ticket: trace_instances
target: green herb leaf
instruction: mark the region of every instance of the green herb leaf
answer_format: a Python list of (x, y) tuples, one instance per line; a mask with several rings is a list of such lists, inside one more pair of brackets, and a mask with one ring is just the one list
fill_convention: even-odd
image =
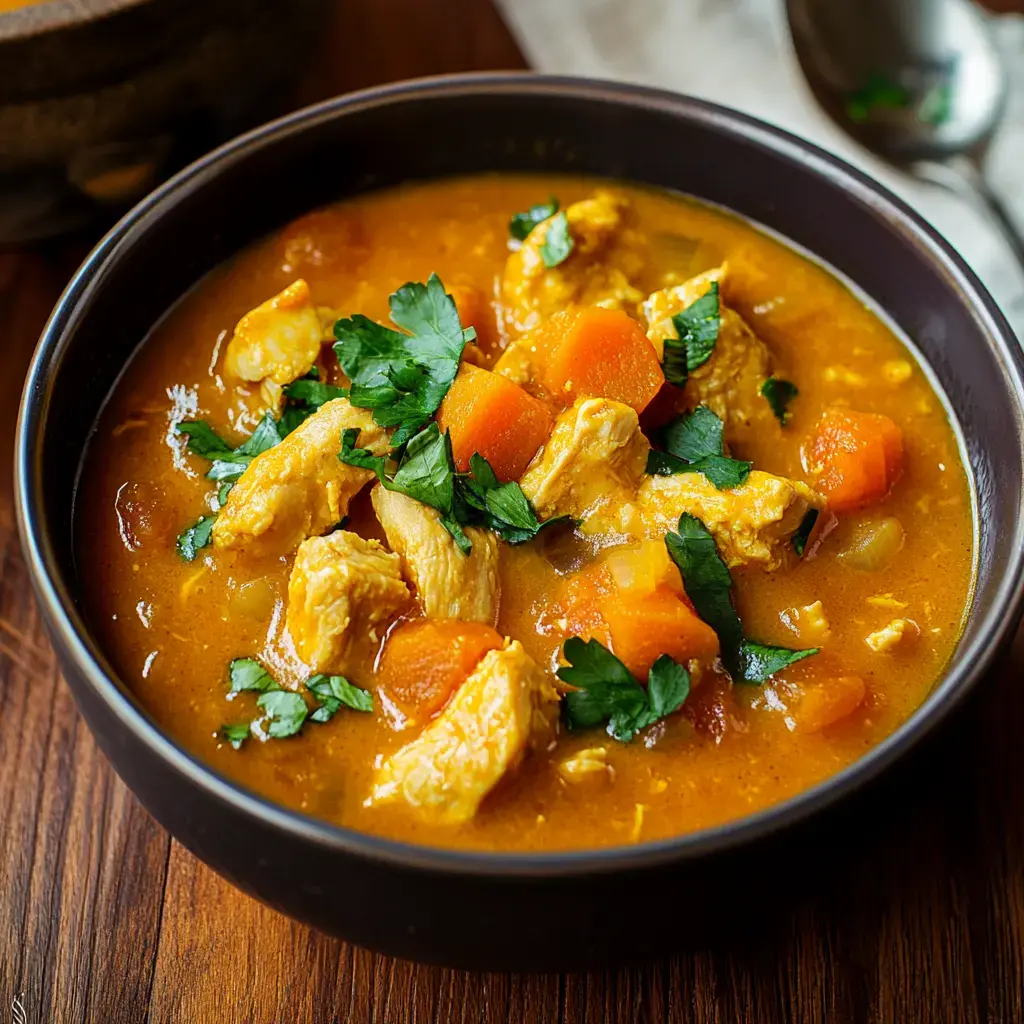
[(348, 396), (348, 389), (321, 381), (317, 378), (305, 377), (288, 384), (284, 389), (284, 395), (291, 400), (299, 402), (316, 409), (327, 403), (336, 399)]
[(740, 649), (741, 674), (744, 680), (751, 683), (762, 683), (776, 673), (789, 665), (818, 653), (819, 649), (794, 650), (783, 647), (761, 644), (745, 640)]
[(667, 381), (677, 386), (685, 385), (689, 373), (701, 366), (710, 358), (717, 340), (721, 324), (718, 282), (712, 282), (707, 292), (672, 318), (677, 334), (676, 338), (666, 338), (664, 342), (663, 367)]
[(307, 680), (306, 687), (321, 705), (311, 714), (311, 720), (320, 723), (326, 722), (343, 706), (362, 712), (371, 712), (373, 707), (373, 696), (367, 691), (355, 686), (342, 676), (318, 674)]
[(349, 398), (353, 405), (373, 410), (374, 419), (380, 426), (397, 428), (391, 443), (397, 448), (414, 436), (438, 408), (456, 375), (465, 343), (475, 337), (475, 330), (461, 328), (456, 305), (436, 274), (432, 274), (426, 284), (409, 282), (390, 296), (391, 320), (411, 333), (400, 333), (358, 314), (334, 323), (335, 351), (344, 371), (352, 383)]
[(673, 420), (666, 429), (663, 436), (666, 452), (653, 450), (649, 453), (646, 472), (655, 475), (671, 475), (688, 472), (702, 472), (717, 489), (727, 489), (739, 486), (748, 478), (752, 463), (723, 456), (723, 422), (710, 408), (702, 406)]
[(225, 724), (220, 727), (219, 734), (223, 739), (230, 743), (235, 750), (239, 750), (245, 741), (250, 735), (250, 723), (235, 723), (233, 724)]
[(803, 557), (807, 542), (818, 518), (820, 510), (812, 508), (805, 513), (797, 530), (792, 536), (791, 540), (792, 546), (795, 552), (799, 557)]
[(798, 388), (791, 382), (782, 378), (769, 377), (762, 385), (760, 392), (766, 398), (774, 414), (779, 421), (781, 425), (785, 426), (788, 419), (788, 406), (792, 399), (798, 395)]
[(550, 197), (547, 203), (536, 204), (530, 207), (527, 211), (514, 214), (509, 222), (509, 232), (511, 237), (519, 241), (524, 241), (535, 226), (545, 220), (553, 216), (558, 212), (559, 206), (558, 200), (554, 197)]
[(553, 216), (548, 224), (544, 241), (540, 247), (540, 254), (545, 267), (550, 269), (562, 263), (570, 254), (574, 247), (574, 240), (569, 229), (568, 221), (564, 211)]
[(690, 675), (686, 668), (667, 655), (661, 655), (655, 662), (649, 672), (647, 691), (652, 721), (656, 721), (678, 710), (689, 696), (691, 685)]
[(669, 555), (680, 569), (686, 593), (700, 616), (718, 635), (722, 652), (722, 660), (729, 672), (736, 677), (739, 673), (739, 647), (743, 640), (742, 626), (731, 600), (732, 576), (719, 554), (713, 537), (701, 521), (690, 513), (682, 513), (675, 533), (669, 532), (665, 539)]
[(223, 508), (226, 503), (228, 495), (233, 487), (233, 481), (229, 481), (222, 483), (218, 490), (217, 495), (218, 507)]
[(678, 533), (667, 533), (665, 540), (670, 556), (680, 569), (686, 593), (700, 616), (718, 634), (723, 663), (735, 680), (759, 684), (789, 664), (817, 653), (818, 649), (799, 651), (758, 643), (744, 638), (742, 626), (731, 600), (731, 574), (718, 552), (713, 537), (700, 520), (684, 512), (679, 521)]
[(279, 688), (278, 684), (260, 662), (253, 658), (238, 658), (231, 661), (229, 668), (230, 692), (235, 693), (246, 691), (265, 692)]
[(193, 525), (177, 537), (176, 547), (179, 554), (183, 559), (190, 562), (194, 560), (199, 550), (209, 544), (216, 515), (207, 515), (202, 517)]
[(388, 461), (387, 457), (374, 455), (369, 449), (355, 447), (360, 432), (359, 428), (352, 427), (344, 429), (341, 436), (341, 448), (337, 457), (341, 462), (375, 472), (383, 482)]
[(308, 710), (305, 700), (299, 693), (287, 690), (278, 689), (265, 692), (258, 698), (257, 704), (265, 712), (265, 718), (259, 721), (268, 737), (275, 738), (286, 738), (298, 733), (307, 716)]
[(608, 734), (622, 742), (629, 742), (635, 734), (681, 707), (690, 692), (690, 677), (686, 669), (666, 655), (661, 656), (650, 669), (647, 690), (640, 686), (623, 663), (595, 639), (584, 642), (579, 636), (564, 641), (563, 654), (569, 665), (561, 667), (557, 674), (564, 681), (578, 688), (565, 695), (564, 704), (567, 723), (570, 729), (588, 728), (606, 723)]
[(234, 448), (225, 441), (203, 420), (197, 421), (182, 421), (177, 426), (177, 431), (188, 436), (187, 447), (190, 452), (208, 460), (222, 459), (229, 460), (236, 454)]

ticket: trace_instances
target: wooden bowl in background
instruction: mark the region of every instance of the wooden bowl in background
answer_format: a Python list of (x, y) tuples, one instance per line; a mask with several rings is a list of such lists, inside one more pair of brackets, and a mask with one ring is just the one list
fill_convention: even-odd
[(217, 143), (285, 108), (290, 81), (315, 59), (317, 42), (335, 4), (332, 0), (47, 0), (5, 10), (9, 1), (0, 3), (0, 242), (24, 241), (52, 235), (93, 220), (110, 219), (148, 191), (160, 178)]

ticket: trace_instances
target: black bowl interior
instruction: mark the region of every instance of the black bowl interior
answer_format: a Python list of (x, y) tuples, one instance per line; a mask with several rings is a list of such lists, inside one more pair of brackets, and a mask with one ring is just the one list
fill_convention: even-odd
[[(467, 77), (395, 87), (327, 103), (245, 136), (180, 174), (135, 210), (111, 233), (69, 287), (44, 336), (26, 391), (19, 443), (20, 516), (29, 557), (69, 677), (78, 694), (97, 692), (94, 680), (109, 667), (89, 636), (76, 578), (72, 523), (77, 474), (88, 430), (123, 366), (157, 319), (206, 272), (247, 244), (314, 206), (404, 181), (491, 170), (584, 172), (670, 188), (720, 204), (793, 240), (847, 276), (890, 316), (931, 365), (962, 428), (977, 494), (980, 544), (974, 605), (951, 669), (913, 720), (854, 767), (786, 805), (703, 834), (624, 850), (520, 858), (418, 851), (295, 818), (295, 830), (376, 858), (415, 859), (421, 867), (500, 874), (575, 873), (671, 862), (720, 850), (763, 835), (834, 800), (891, 762), (963, 698), (1020, 615), (1024, 549), (1024, 394), (1021, 359), (1012, 335), (992, 301), (952, 250), (904, 206), (849, 167), (779, 131), (708, 104), (654, 91), (556, 79), (508, 75)], [(210, 837), (201, 841), (185, 834), (185, 842), (262, 897), (330, 929), (332, 921), (252, 880)], [(101, 699), (117, 728), (90, 720), (115, 764), (151, 808), (162, 798), (116, 756), (121, 728), (138, 735), (140, 718), (126, 704), (109, 713), (110, 695)], [(174, 831), (189, 832), (184, 815), (157, 805), (154, 813)], [(211, 772), (195, 767), (198, 791), (213, 785)], [(289, 828), (287, 815), (277, 814), (272, 828)], [(381, 944), (379, 937), (355, 932), (356, 938)], [(256, 801), (238, 812), (251, 818)]]

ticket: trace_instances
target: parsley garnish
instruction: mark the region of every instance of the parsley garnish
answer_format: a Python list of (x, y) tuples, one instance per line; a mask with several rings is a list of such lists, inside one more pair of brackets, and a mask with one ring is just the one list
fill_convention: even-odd
[(216, 519), (216, 515), (207, 515), (202, 517), (194, 524), (177, 537), (176, 546), (179, 555), (185, 560), (190, 562), (194, 560), (198, 551), (210, 542), (213, 525)]
[(229, 668), (230, 692), (235, 693), (246, 691), (264, 692), (279, 688), (278, 684), (260, 662), (253, 658), (238, 658), (231, 661)]
[(559, 203), (555, 197), (550, 197), (548, 202), (531, 206), (529, 210), (513, 214), (509, 224), (509, 232), (511, 237), (521, 242), (525, 240), (536, 225), (556, 214), (559, 209)]
[(805, 513), (797, 530), (792, 536), (791, 540), (792, 546), (795, 552), (799, 557), (803, 557), (807, 542), (817, 520), (819, 515), (818, 509), (812, 508)]
[(779, 421), (781, 425), (785, 426), (788, 419), (788, 406), (791, 400), (799, 393), (797, 387), (791, 382), (782, 378), (769, 377), (762, 385), (760, 391), (768, 402), (774, 414)]
[(320, 381), (318, 370), (314, 367), (307, 375), (285, 386), (283, 392), (286, 399), (286, 404), (278, 423), (280, 433), (283, 438), (321, 408), (325, 404), (338, 398), (348, 397), (349, 389)]
[(765, 645), (745, 639), (741, 622), (732, 602), (731, 591), (732, 581), (730, 572), (719, 554), (713, 537), (701, 521), (689, 513), (683, 513), (680, 518), (677, 533), (667, 533), (665, 540), (669, 555), (680, 569), (686, 593), (700, 616), (718, 634), (723, 663), (734, 679), (758, 684), (788, 665), (817, 653), (818, 648), (800, 651)]
[(718, 282), (712, 282), (707, 292), (672, 318), (677, 337), (664, 339), (663, 368), (666, 378), (671, 384), (682, 387), (686, 383), (689, 373), (705, 363), (710, 358), (718, 337), (721, 323)]
[(353, 405), (372, 410), (375, 422), (380, 426), (397, 428), (391, 442), (398, 448), (414, 436), (438, 408), (456, 375), (464, 346), (475, 337), (475, 329), (461, 327), (455, 303), (436, 274), (432, 274), (426, 284), (409, 282), (390, 295), (391, 321), (409, 333), (395, 331), (360, 314), (336, 322), (333, 329), (337, 340), (334, 348), (342, 368), (351, 381), (350, 400)]
[(236, 481), (255, 457), (281, 441), (282, 437), (277, 422), (269, 411), (263, 417), (251, 435), (240, 445), (233, 448), (226, 442), (204, 421), (185, 421), (178, 424), (178, 430), (188, 436), (188, 451), (213, 462), (205, 477), (217, 481)]
[(234, 723), (232, 724), (225, 724), (220, 727), (219, 734), (223, 739), (230, 743), (235, 750), (239, 750), (244, 742), (250, 735), (250, 723)]
[(559, 265), (570, 255), (574, 247), (574, 240), (569, 229), (567, 217), (564, 211), (555, 215), (549, 222), (544, 240), (540, 247), (540, 254), (545, 267), (549, 269)]
[(649, 671), (647, 689), (641, 686), (621, 661), (596, 640), (583, 641), (579, 636), (565, 640), (563, 652), (568, 665), (558, 669), (558, 677), (578, 689), (565, 694), (566, 721), (570, 729), (593, 727), (607, 722), (608, 734), (622, 742), (629, 742), (635, 734), (680, 708), (690, 693), (690, 678), (687, 670), (667, 655), (660, 656)]
[(666, 451), (653, 450), (649, 452), (646, 470), (651, 475), (670, 475), (689, 472), (701, 472), (720, 490), (740, 486), (748, 477), (752, 463), (727, 457), (723, 453), (723, 421), (709, 408), (702, 405), (672, 421), (664, 431), (663, 440)]
[(320, 723), (327, 722), (343, 706), (362, 712), (371, 712), (373, 707), (373, 696), (367, 691), (355, 686), (342, 676), (318, 674), (307, 680), (306, 687), (313, 695), (320, 705), (310, 716), (312, 721)]
[(286, 738), (298, 733), (307, 716), (308, 710), (305, 700), (300, 694), (290, 690), (274, 689), (261, 694), (257, 701), (258, 706), (264, 711), (264, 716), (256, 721), (256, 727), (261, 728), (270, 738)]
[(572, 523), (572, 519), (565, 515), (541, 522), (518, 482), (501, 483), (485, 458), (477, 453), (470, 458), (470, 473), (456, 476), (456, 515), (466, 525), (479, 525), (491, 530), (512, 546), (533, 540), (541, 530), (555, 524)]

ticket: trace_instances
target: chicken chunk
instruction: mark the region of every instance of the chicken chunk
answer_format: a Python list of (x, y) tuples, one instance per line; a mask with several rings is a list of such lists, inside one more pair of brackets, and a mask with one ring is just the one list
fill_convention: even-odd
[(720, 553), (728, 566), (757, 566), (769, 571), (776, 569), (793, 556), (791, 539), (809, 508), (823, 508), (826, 500), (805, 484), (753, 469), (743, 485), (729, 490), (719, 490), (701, 473), (685, 473), (672, 476), (647, 476), (640, 487), (637, 496), (638, 513), (652, 537), (676, 528), (680, 514), (687, 512), (701, 520), (714, 537)]
[(361, 430), (357, 443), (379, 455), (388, 451), (388, 433), (374, 423), (369, 412), (353, 408), (345, 398), (329, 401), (278, 444), (254, 458), (233, 488), (213, 527), (213, 542), (220, 549), (240, 548), (255, 555), (282, 555), (292, 550), (306, 537), (322, 533), (342, 520), (354, 495), (375, 476), (372, 471), (344, 464), (337, 459), (343, 429), (355, 427)]
[(785, 625), (793, 631), (802, 642), (808, 645), (821, 645), (830, 633), (830, 624), (821, 601), (817, 600), (807, 605), (788, 608), (780, 612), (780, 618)]
[(606, 782), (615, 778), (615, 768), (608, 762), (608, 747), (600, 746), (581, 750), (559, 762), (557, 769), (560, 777), (564, 782), (575, 784), (596, 781)]
[(534, 457), (520, 481), (522, 489), (543, 520), (565, 514), (581, 519), (595, 513), (601, 508), (628, 504), (644, 475), (650, 445), (640, 430), (637, 413), (627, 405), (603, 398), (582, 398), (558, 416), (549, 440)]
[(471, 527), (464, 530), (472, 545), (471, 553), (463, 554), (448, 531), (442, 525), (437, 511), (407, 496), (376, 485), (371, 496), (373, 506), (391, 547), (400, 557), (404, 575), (411, 583), (426, 616), (492, 624), (496, 621), (499, 601), (498, 542), (491, 532)]
[(896, 618), (881, 629), (868, 635), (864, 640), (875, 653), (883, 653), (890, 652), (907, 639), (914, 639), (920, 634), (920, 628), (914, 621), (904, 618)]
[(503, 278), (502, 295), (517, 331), (527, 330), (542, 320), (574, 303), (635, 311), (644, 296), (633, 284), (645, 264), (646, 238), (633, 226), (634, 212), (627, 197), (608, 191), (598, 191), (590, 198), (570, 205), (564, 212), (574, 247), (564, 261), (553, 267), (545, 266), (542, 250), (551, 224), (551, 218), (536, 225), (518, 250), (509, 256)]
[(410, 602), (411, 595), (402, 577), (399, 556), (389, 552), (376, 540), (368, 540), (347, 531), (337, 531), (326, 536), (307, 539), (299, 547), (289, 580), (286, 624), (299, 656), (315, 671), (345, 674), (352, 644), (366, 641), (375, 646), (378, 640), (377, 629)]
[[(773, 427), (774, 417), (770, 407), (759, 391), (770, 373), (771, 361), (770, 352), (738, 313), (720, 302), (720, 328), (713, 352), (708, 361), (690, 372), (684, 391), (685, 406), (691, 408), (704, 403), (724, 421), (726, 441), (741, 443), (757, 431)], [(680, 285), (652, 293), (642, 306), (648, 323), (648, 335), (661, 359), (666, 338), (675, 338), (677, 334), (672, 318), (705, 294), (712, 283), (723, 281), (728, 266), (724, 264)]]
[(403, 801), (418, 817), (435, 824), (459, 824), (472, 818), (484, 798), (506, 774), (516, 767), (530, 748), (543, 748), (552, 739), (559, 697), (546, 672), (529, 656), (518, 641), (511, 641), (504, 649), (488, 651), (445, 709), (417, 738), (398, 750), (378, 769), (367, 805), (371, 806)]
[(277, 295), (253, 309), (238, 322), (226, 349), (224, 367), (228, 375), (252, 382), (261, 382), (261, 393), (267, 404), (276, 407), (280, 404), (281, 388), (308, 373), (318, 357), (323, 339), (323, 328), (320, 315), (312, 303), (309, 286), (304, 279), (298, 279)]

